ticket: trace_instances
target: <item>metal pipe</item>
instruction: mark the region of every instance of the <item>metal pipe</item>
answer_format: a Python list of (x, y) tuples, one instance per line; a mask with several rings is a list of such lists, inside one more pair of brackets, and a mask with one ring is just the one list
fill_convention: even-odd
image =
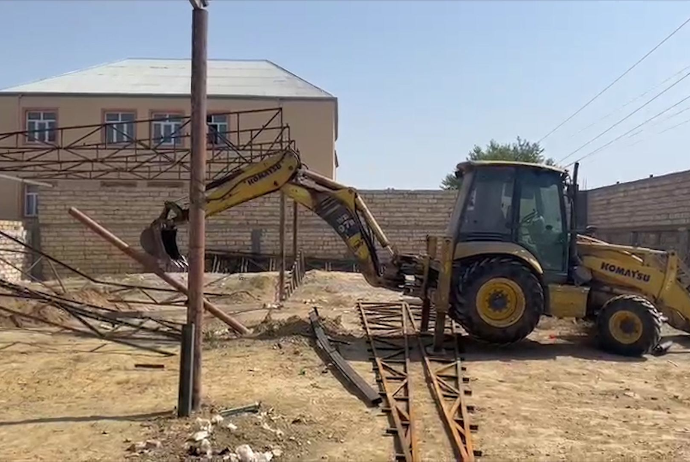
[(194, 326), (190, 324), (185, 324), (182, 328), (181, 350), (180, 359), (179, 385), (178, 392), (178, 409), (177, 413), (178, 417), (187, 417), (191, 414), (192, 406), (193, 376), (192, 372), (193, 368), (194, 346)]
[[(188, 296), (188, 291), (185, 285), (168, 275), (164, 270), (160, 268), (155, 258), (132, 248), (126, 243), (95, 221), (74, 207), (69, 208), (69, 214), (105, 240), (142, 265), (146, 270), (155, 274), (165, 282), (180, 292)], [(247, 334), (251, 332), (238, 321), (225, 313), (206, 299), (203, 299), (204, 308), (210, 313), (225, 323), (239, 334)]]
[(298, 254), (298, 232), (299, 228), (298, 211), (298, 203), (295, 201), (293, 201), (293, 224), (292, 229), (293, 233), (292, 238), (292, 253), (293, 257), (297, 262)]
[(278, 294), (279, 292), (278, 301), (285, 301), (285, 282), (286, 260), (285, 235), (286, 221), (286, 194), (281, 190), (280, 195), (280, 206), (279, 229), (279, 248), (280, 260), (279, 283)]
[(189, 228), (189, 244), (188, 305), (187, 322), (194, 324), (193, 373), (192, 408), (196, 411), (200, 409), (201, 389), (203, 303), (204, 294), (203, 281), (205, 270), (205, 202), (206, 151), (207, 79), (207, 53), (208, 11), (198, 6), (192, 13), (192, 58), (191, 81), (191, 144)]

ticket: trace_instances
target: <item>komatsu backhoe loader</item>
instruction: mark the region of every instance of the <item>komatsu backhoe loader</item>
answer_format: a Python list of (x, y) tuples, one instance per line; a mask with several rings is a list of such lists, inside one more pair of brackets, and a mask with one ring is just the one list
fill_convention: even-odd
[[(205, 214), (209, 217), (256, 198), (280, 191), (314, 212), (332, 226), (358, 261), (361, 272), (369, 284), (422, 298), (435, 291), (436, 300), (449, 300), (449, 315), (461, 324), (470, 335), (488, 342), (504, 344), (521, 340), (535, 328), (542, 315), (564, 318), (590, 318), (595, 320), (601, 346), (609, 351), (625, 355), (643, 355), (659, 345), (662, 321), (690, 333), (690, 275), (676, 253), (610, 244), (575, 232), (576, 177), (571, 180), (567, 171), (542, 165), (510, 162), (463, 162), (458, 165), (456, 175), (460, 182), (457, 200), (449, 222), (446, 239), (451, 245), (444, 261), (425, 255), (400, 254), (388, 240), (362, 199), (355, 190), (310, 171), (302, 165), (296, 152), (289, 150), (258, 163), (251, 164), (207, 185)], [(162, 213), (141, 235), (141, 244), (145, 251), (163, 261), (182, 259), (175, 241), (177, 226), (188, 221), (188, 209), (182, 204), (167, 202)]]

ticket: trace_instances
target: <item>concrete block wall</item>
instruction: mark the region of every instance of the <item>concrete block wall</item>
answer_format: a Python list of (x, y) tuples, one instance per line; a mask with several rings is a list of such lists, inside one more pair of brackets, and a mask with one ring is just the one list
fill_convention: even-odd
[(598, 228), (597, 236), (610, 242), (626, 245), (634, 245), (678, 252), (686, 261), (690, 262), (690, 170), (608, 186), (587, 191), (587, 223)]
[(671, 174), (634, 181), (595, 189), (588, 191), (588, 224), (604, 228), (643, 228), (665, 226), (677, 226), (682, 227), (690, 223), (690, 170)]
[[(29, 266), (30, 259), (28, 254), (19, 252), (24, 250), (23, 247), (0, 235), (0, 267), (0, 278), (13, 282), (17, 282), (27, 278), (22, 275), (21, 271), (27, 271)], [(0, 221), (0, 230), (26, 243), (28, 238), (28, 233), (21, 221)]]
[[(76, 207), (102, 224), (128, 243), (138, 248), (139, 232), (159, 214), (165, 200), (176, 200), (186, 195), (186, 188), (181, 185), (140, 182), (90, 182), (60, 181), (53, 188), (42, 190), (39, 213), (42, 250), (84, 271), (95, 275), (142, 271), (139, 266), (72, 218), (67, 212), (70, 206)], [(386, 234), (401, 252), (423, 252), (426, 234), (442, 235), (445, 231), (455, 200), (456, 192), (442, 191), (365, 190), (360, 192)], [(242, 205), (207, 220), (207, 248), (247, 252), (256, 251), (266, 254), (277, 253), (279, 249), (279, 194), (273, 194)], [(299, 206), (299, 245), (308, 257), (341, 258), (350, 256), (343, 242), (327, 224), (307, 209)], [(288, 198), (286, 243), (289, 251), (292, 240), (292, 203)], [(180, 229), (178, 240), (182, 251), (186, 249), (187, 233), (185, 227)], [(252, 248), (252, 231), (261, 233), (260, 248)]]

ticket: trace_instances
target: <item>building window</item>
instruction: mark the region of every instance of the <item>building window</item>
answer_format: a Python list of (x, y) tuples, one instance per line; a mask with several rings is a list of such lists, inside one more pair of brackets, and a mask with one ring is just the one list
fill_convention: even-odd
[(38, 187), (34, 185), (25, 185), (24, 196), (24, 217), (34, 217), (38, 216)]
[(208, 143), (213, 145), (224, 144), (224, 140), (226, 140), (228, 136), (228, 118), (227, 114), (210, 114), (207, 116), (208, 134)]
[(26, 117), (27, 141), (32, 142), (42, 142), (47, 143), (56, 141), (57, 113), (54, 111), (26, 111)]
[(181, 130), (182, 120), (182, 116), (178, 114), (164, 113), (154, 113), (152, 116), (152, 140), (155, 145), (178, 145), (182, 143), (182, 135)]
[(135, 122), (136, 117), (135, 113), (129, 112), (105, 112), (106, 134), (106, 143), (109, 144), (128, 143), (135, 139)]

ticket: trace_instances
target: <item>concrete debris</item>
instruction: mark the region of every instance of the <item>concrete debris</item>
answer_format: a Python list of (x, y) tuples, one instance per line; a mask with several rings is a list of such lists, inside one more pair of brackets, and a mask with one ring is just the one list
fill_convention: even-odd
[(228, 423), (226, 426), (230, 431), (236, 431), (238, 429), (237, 425), (236, 425), (232, 423)]
[(256, 462), (256, 456), (254, 452), (250, 446), (246, 444), (237, 447), (235, 452), (239, 458), (240, 462)]
[(158, 440), (147, 440), (145, 443), (145, 448), (148, 449), (156, 449), (161, 447), (162, 445), (162, 443)]
[(273, 456), (277, 458), (281, 456), (283, 453), (282, 449), (280, 448), (274, 448), (272, 451)]
[(194, 433), (190, 436), (188, 440), (198, 442), (202, 441), (208, 438), (210, 434), (210, 431), (206, 430), (201, 430)]
[(208, 419), (197, 418), (196, 421), (196, 427), (201, 431), (207, 431), (210, 433), (212, 430), (212, 424), (210, 420)]
[(255, 462), (270, 462), (273, 458), (273, 453), (271, 452), (265, 452), (257, 455), (255, 460), (257, 461)]
[(207, 457), (211, 457), (213, 454), (213, 450), (211, 444), (208, 439), (203, 439), (200, 444), (199, 448), (201, 454), (205, 454)]
[(273, 433), (278, 437), (281, 438), (283, 437), (284, 433), (282, 430), (278, 429), (271, 428), (268, 424), (264, 422), (261, 427), (264, 429)]
[(216, 414), (218, 415), (214, 415), (211, 419), (211, 423), (215, 425), (222, 423), (224, 419), (223, 416)]
[(144, 450), (148, 448), (147, 447), (146, 442), (138, 442), (130, 445), (127, 449), (127, 451), (132, 452), (139, 452)]

